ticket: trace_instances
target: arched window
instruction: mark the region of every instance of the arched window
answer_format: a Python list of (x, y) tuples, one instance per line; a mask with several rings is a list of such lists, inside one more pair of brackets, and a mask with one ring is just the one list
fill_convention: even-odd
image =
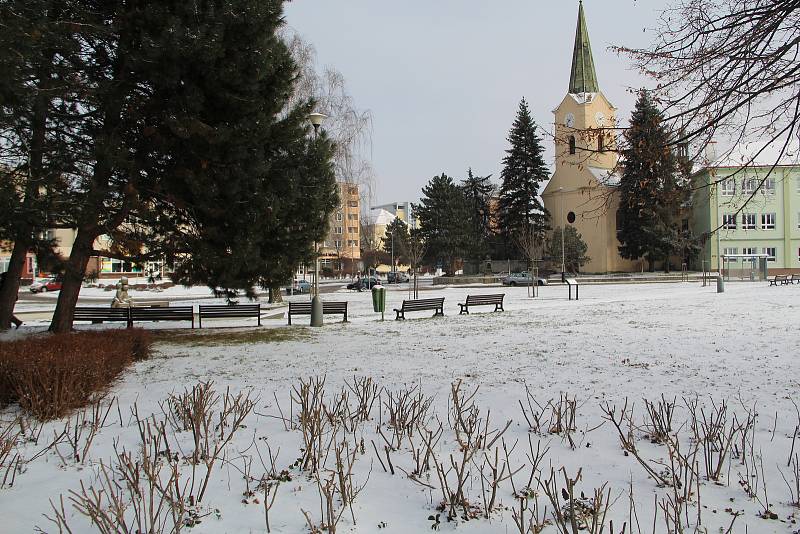
[(569, 140), (569, 154), (573, 155), (576, 154), (576, 141), (575, 136), (570, 135)]
[(598, 146), (598, 152), (604, 152), (605, 148), (604, 143), (604, 137), (602, 133), (600, 133), (598, 137), (597, 148)]

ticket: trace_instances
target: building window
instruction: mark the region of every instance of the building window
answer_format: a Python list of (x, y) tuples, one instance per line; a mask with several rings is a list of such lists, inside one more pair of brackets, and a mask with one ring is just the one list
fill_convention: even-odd
[(604, 141), (604, 137), (602, 132), (600, 132), (598, 138), (597, 147), (598, 145), (598, 151), (600, 152), (604, 152), (605, 150)]
[(742, 251), (742, 255), (754, 255), (758, 254), (757, 249), (756, 247), (743, 247)]
[(800, 228), (800, 213), (799, 211), (797, 215), (798, 219), (797, 226), (799, 230)]
[(798, 261), (800, 261), (800, 249), (798, 249)]
[(742, 214), (742, 229), (747, 230), (752, 230), (756, 229), (756, 214), (751, 213), (747, 214)]
[(341, 248), (342, 244), (342, 241), (340, 240), (334, 240), (334, 248), (338, 249)]
[(737, 226), (736, 219), (736, 214), (723, 214), (723, 228), (726, 229), (735, 230)]
[(569, 154), (573, 155), (576, 154), (576, 141), (575, 136), (570, 135), (569, 140)]
[(358, 195), (358, 188), (356, 187), (350, 187), (349, 190), (349, 194), (352, 195)]
[(343, 228), (340, 226), (334, 228), (334, 233), (337, 234), (342, 234), (343, 232)]
[(348, 207), (355, 208), (359, 207), (358, 206), (358, 201), (356, 201), (350, 200), (352, 201), (348, 201)]
[(729, 178), (722, 182), (722, 196), (733, 196), (735, 193), (735, 185), (736, 183), (734, 179)]
[(775, 229), (776, 219), (776, 213), (765, 213), (761, 215), (761, 228), (765, 230)]
[(776, 260), (776, 248), (774, 247), (764, 247), (762, 250), (763, 254), (765, 254), (769, 257), (766, 259), (770, 262), (775, 262)]
[(775, 180), (771, 177), (766, 178), (762, 187), (762, 193), (768, 195), (775, 195)]
[[(727, 248), (723, 248), (723, 256), (737, 255), (738, 253), (738, 248), (736, 247), (725, 247)], [(732, 262), (736, 262), (739, 260), (736, 258), (731, 258), (727, 261)]]
[(744, 178), (742, 181), (742, 194), (751, 194), (755, 191), (759, 181), (755, 178)]
[(358, 214), (354, 214), (350, 213), (349, 215), (348, 213), (348, 220), (352, 221), (357, 220), (358, 220)]
[(354, 247), (358, 246), (358, 242), (355, 240), (348, 240), (347, 245), (348, 243), (348, 247)]
[(348, 227), (348, 231), (350, 234), (354, 234), (358, 232), (358, 228), (356, 227)]
[(343, 214), (341, 212), (337, 212), (336, 215), (336, 221), (342, 221), (343, 219)]

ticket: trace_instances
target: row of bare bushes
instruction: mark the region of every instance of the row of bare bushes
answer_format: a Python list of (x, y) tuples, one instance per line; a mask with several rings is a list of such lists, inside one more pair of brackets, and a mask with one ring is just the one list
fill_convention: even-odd
[(94, 394), (104, 391), (131, 362), (149, 358), (151, 343), (150, 335), (142, 329), (129, 329), (98, 332), (88, 332), (30, 337), (25, 339), (0, 343), (0, 406), (16, 403), (25, 411), (43, 420), (59, 418), (75, 409), (86, 405)]

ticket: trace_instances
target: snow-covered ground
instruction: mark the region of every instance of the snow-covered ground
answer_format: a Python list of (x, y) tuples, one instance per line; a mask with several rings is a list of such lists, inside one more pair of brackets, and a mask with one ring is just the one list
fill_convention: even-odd
[[(115, 403), (82, 462), (75, 461), (66, 442), (25, 465), (12, 488), (0, 488), (0, 532), (59, 531), (43, 514), (53, 517), (49, 501), (57, 502), (61, 493), (72, 532), (94, 532), (69, 502), (70, 491), (99, 484), (100, 463), (113, 464), (114, 447), (142, 456), (140, 433), (131, 412), (135, 404), (140, 419), (172, 413), (164, 400), (208, 380), (219, 394), (249, 392), (256, 404), (214, 466), (204, 497), (192, 512), (202, 520), (186, 531), (200, 533), (265, 532), (262, 475), (270, 468), (268, 445), (277, 471), (286, 470), (269, 514), (272, 532), (310, 532), (303, 510), (316, 526), (324, 519), (320, 489), (335, 469), (334, 444), (346, 441), (353, 456), (352, 482), (363, 489), (341, 516), (337, 532), (421, 532), (430, 530), (499, 533), (520, 532), (512, 516), (521, 503), (550, 517), (554, 509), (543, 487), (553, 468), (557, 474), (556, 496), (566, 487), (561, 467), (572, 477), (582, 469), (574, 493), (589, 498), (605, 484), (612, 503), (605, 520), (613, 519), (615, 534), (629, 521), (626, 532), (652, 532), (656, 509), (655, 532), (669, 532), (662, 508), (689, 496), (680, 513), (682, 522), (710, 533), (741, 532), (798, 532), (800, 509), (790, 503), (795, 482), (788, 456), (800, 453), (799, 415), (793, 402), (800, 402), (800, 286), (768, 287), (766, 283), (728, 283), (724, 295), (697, 283), (583, 286), (579, 301), (568, 301), (566, 286), (545, 286), (537, 299), (528, 299), (526, 288), (453, 288), (424, 290), (422, 298), (445, 296), (445, 317), (432, 319), (427, 311), (396, 322), (392, 311), (408, 293), (400, 288), (389, 289), (385, 323), (372, 311), (370, 294), (341, 291), (324, 295), (324, 300), (349, 300), (350, 323), (326, 315), (324, 328), (285, 327), (285, 320), (273, 320), (260, 330), (249, 320), (219, 323), (244, 327), (161, 335), (152, 358), (133, 367), (109, 393)], [(344, 389), (353, 410), (357, 405), (354, 382), (369, 376), (382, 390), (366, 421), (344, 426), (331, 414), (320, 441), (333, 443), (318, 480), (296, 464), (304, 455), (297, 404), (289, 400), (293, 390), (314, 377), (325, 377), (325, 401), (334, 413), (335, 397)], [(464, 452), (472, 455), (464, 471), (463, 495), (476, 518), (447, 521), (447, 510), (436, 510), (444, 497), (433, 461), (414, 478), (414, 450), (425, 452), (423, 428), (435, 432), (442, 424), (442, 435), (432, 448), (453, 493)], [(462, 397), (474, 396), (476, 423), (489, 438), (465, 447), (458, 444), (450, 388), (461, 380)], [(389, 417), (403, 391), (433, 401), (397, 447)], [(676, 400), (669, 446), (650, 437), (645, 401)], [(184, 484), (193, 477), (191, 432), (172, 432), (168, 423), (166, 444)], [(458, 316), (458, 305), (467, 294), (506, 292), (505, 313), (478, 308), (470, 315)], [(710, 433), (711, 416), (725, 403), (727, 411), (720, 441), (705, 450), (688, 421), (693, 403), (699, 437)], [(20, 456), (31, 459), (65, 426), (63, 421), (46, 424), (37, 443), (18, 443)], [(515, 474), (499, 482), (492, 513), (483, 518), (491, 493), (491, 467), (497, 457), (497, 470)], [(603, 408), (619, 415), (627, 399), (628, 412), (620, 428), (636, 449), (622, 450), (619, 434)], [(574, 431), (557, 433), (556, 413), (566, 418), (571, 410), (564, 396), (575, 403)], [(527, 498), (518, 498), (531, 478), (532, 452), (545, 453)], [(670, 484), (677, 454), (689, 457), (689, 467), (675, 469), (691, 483)], [(207, 467), (201, 461), (195, 469), (194, 499)], [(725, 452), (718, 480), (708, 480), (707, 470), (716, 470), (721, 450)], [(529, 424), (537, 410), (542, 422), (537, 432)], [(654, 473), (659, 482), (635, 459), (636, 453)], [(333, 509), (341, 509), (340, 496), (334, 492)], [(776, 519), (758, 517), (767, 507)], [(541, 532), (559, 532), (552, 523)], [(507, 431), (489, 446), (510, 420)], [(243, 472), (254, 478), (247, 487)]]

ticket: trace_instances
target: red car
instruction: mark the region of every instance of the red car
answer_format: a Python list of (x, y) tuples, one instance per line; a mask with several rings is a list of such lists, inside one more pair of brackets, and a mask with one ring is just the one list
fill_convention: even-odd
[(34, 282), (30, 287), (30, 291), (35, 293), (40, 292), (57, 291), (62, 289), (62, 281), (55, 278), (51, 278)]

